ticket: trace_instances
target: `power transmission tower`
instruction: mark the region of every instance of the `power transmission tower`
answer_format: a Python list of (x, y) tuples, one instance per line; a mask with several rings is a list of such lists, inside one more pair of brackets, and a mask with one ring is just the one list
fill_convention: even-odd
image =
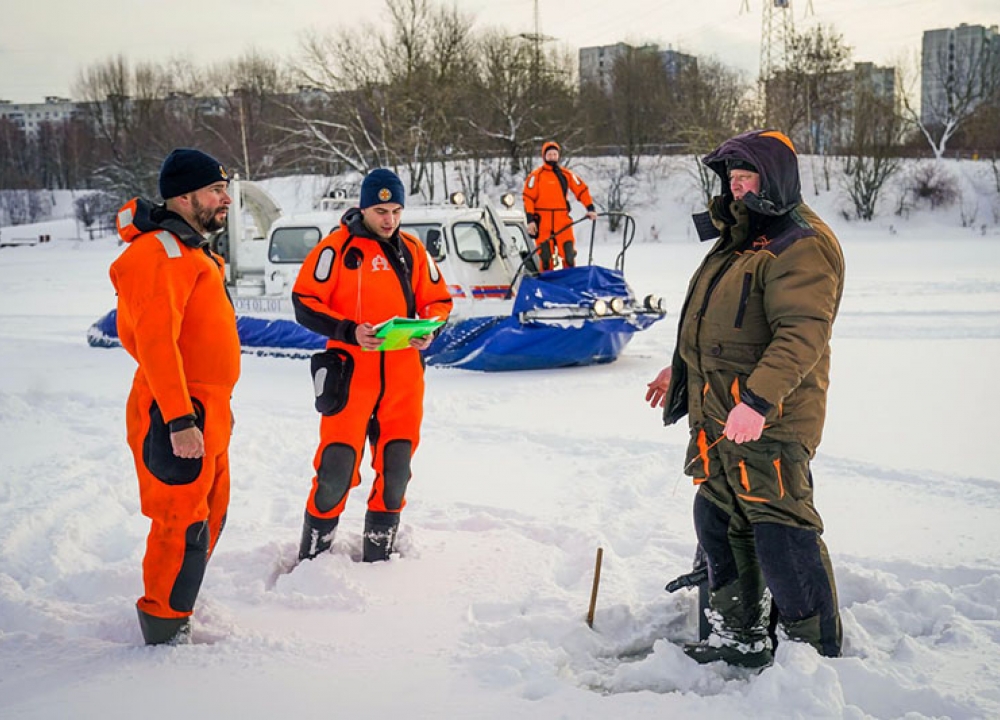
[(539, 8), (539, 0), (534, 0), (534, 31), (531, 33), (522, 33), (518, 36), (532, 43), (532, 65), (531, 72), (532, 94), (534, 96), (539, 86), (541, 62), (541, 43), (555, 40), (555, 38), (542, 35), (540, 31)]
[[(792, 0), (764, 0), (763, 4), (759, 78), (762, 83), (766, 83), (773, 75), (776, 69), (787, 65), (787, 52), (794, 33), (794, 24), (792, 10)], [(811, 0), (808, 1), (811, 9)]]

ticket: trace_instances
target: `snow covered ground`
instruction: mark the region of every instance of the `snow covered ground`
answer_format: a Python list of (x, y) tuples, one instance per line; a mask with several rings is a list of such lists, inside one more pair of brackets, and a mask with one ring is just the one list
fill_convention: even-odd
[[(695, 637), (695, 592), (664, 593), (664, 582), (689, 569), (694, 547), (689, 479), (680, 476), (686, 429), (662, 427), (658, 413), (643, 404), (645, 385), (668, 360), (684, 286), (706, 248), (686, 238), (686, 222), (664, 211), (654, 221), (664, 242), (638, 242), (630, 252), (625, 270), (636, 292), (666, 296), (672, 315), (633, 340), (617, 363), (598, 367), (494, 375), (430, 368), (424, 429), (396, 559), (376, 566), (358, 563), (366, 486), (354, 491), (333, 552), (287, 573), (296, 552), (318, 426), (306, 361), (246, 356), (234, 403), (233, 492), (229, 520), (200, 595), (192, 647), (143, 647), (133, 605), (141, 590), (140, 564), (147, 530), (124, 437), (124, 405), (134, 366), (124, 351), (92, 349), (85, 341), (87, 327), (115, 304), (106, 269), (119, 250), (113, 239), (77, 242), (73, 220), (50, 222), (51, 244), (0, 250), (0, 716), (10, 720), (80, 718), (539, 718), (987, 718), (1000, 716), (1000, 385), (1000, 237), (925, 218), (859, 225), (822, 211), (840, 235), (848, 264), (847, 291), (835, 333), (827, 434), (814, 464), (818, 502), (839, 585), (846, 644), (844, 658), (825, 660), (801, 645), (781, 645), (774, 666), (758, 674), (692, 663), (671, 641)], [(605, 552), (594, 630), (585, 623), (597, 547)], [(616, 248), (605, 242), (597, 258), (609, 262)]]

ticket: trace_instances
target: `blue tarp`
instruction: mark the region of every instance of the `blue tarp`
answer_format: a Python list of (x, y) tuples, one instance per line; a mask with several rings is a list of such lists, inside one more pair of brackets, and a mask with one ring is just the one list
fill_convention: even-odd
[(479, 318), (467, 320), (446, 328), (431, 345), (426, 354), (428, 364), (489, 372), (554, 368), (605, 363), (615, 360), (636, 330), (635, 326), (620, 318), (584, 323), (579, 327), (559, 327), (534, 323), (522, 325), (513, 317), (500, 318)]
[(583, 266), (563, 269), (545, 273), (535, 277), (527, 277), (522, 280), (513, 308), (513, 315), (537, 308), (553, 306), (567, 306), (590, 307), (596, 298), (620, 297), (626, 300), (635, 299), (621, 272), (598, 266)]
[[(278, 319), (265, 319), (248, 316), (237, 316), (237, 329), (241, 344), (245, 351), (253, 352), (264, 349), (313, 351), (323, 349), (326, 344), (326, 338), (313, 332), (290, 320)], [(112, 310), (92, 325), (88, 332), (88, 343), (96, 347), (120, 347), (117, 329), (117, 310)], [(301, 354), (306, 357), (309, 353), (292, 353), (284, 352), (275, 354)]]
[(590, 308), (595, 300), (620, 297), (628, 301), (635, 300), (621, 272), (597, 266), (586, 266), (559, 270), (524, 278), (515, 299), (511, 316), (469, 319), (446, 327), (429, 348), (426, 355), (428, 364), (484, 371), (504, 371), (555, 368), (611, 362), (616, 359), (636, 331), (644, 329), (660, 319), (660, 315), (651, 314), (560, 322), (519, 322), (520, 314), (534, 310), (567, 307)]
[[(424, 354), (428, 364), (482, 371), (505, 371), (554, 368), (610, 362), (615, 360), (636, 331), (642, 330), (660, 319), (660, 315), (650, 314), (559, 322), (519, 322), (520, 312), (563, 307), (592, 307), (594, 300), (619, 297), (632, 302), (632, 293), (620, 272), (596, 266), (565, 269), (523, 279), (511, 315), (474, 318), (449, 323)], [(326, 339), (302, 327), (292, 320), (271, 320), (239, 315), (236, 323), (244, 352), (304, 357), (326, 345)], [(88, 330), (88, 343), (98, 347), (119, 347), (115, 311), (111, 310)]]

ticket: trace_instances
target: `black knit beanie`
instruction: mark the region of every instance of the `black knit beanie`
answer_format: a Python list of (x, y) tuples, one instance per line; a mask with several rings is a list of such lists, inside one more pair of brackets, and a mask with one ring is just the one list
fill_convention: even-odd
[(758, 169), (755, 165), (748, 161), (740, 158), (733, 158), (726, 161), (727, 170), (730, 172), (734, 170), (743, 170), (755, 173), (759, 173)]
[(229, 182), (229, 177), (224, 167), (218, 160), (199, 150), (188, 148), (177, 148), (170, 153), (162, 164), (159, 177), (159, 192), (164, 200), (197, 190), (220, 181)]

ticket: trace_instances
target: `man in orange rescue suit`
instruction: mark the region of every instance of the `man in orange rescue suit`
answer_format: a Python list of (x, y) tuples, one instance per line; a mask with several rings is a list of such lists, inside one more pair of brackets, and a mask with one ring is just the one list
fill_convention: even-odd
[(560, 147), (555, 141), (548, 141), (542, 145), (543, 164), (531, 172), (526, 179), (523, 191), (523, 203), (528, 223), (529, 234), (535, 238), (539, 251), (542, 270), (551, 270), (554, 265), (553, 243), (564, 267), (574, 267), (576, 258), (575, 239), (571, 225), (569, 195), (570, 191), (586, 209), (586, 217), (595, 221), (597, 214), (588, 186), (574, 173), (559, 166)]
[(362, 182), (359, 206), (344, 213), (340, 227), (318, 243), (305, 260), (291, 293), (298, 323), (329, 338), (326, 351), (312, 358), (317, 410), (321, 411), (320, 442), (314, 458), (315, 473), (306, 506), (299, 560), (311, 559), (328, 550), (351, 488), (360, 484), (360, 464), (366, 439), (370, 446), (375, 477), (369, 497), (363, 536), (363, 561), (387, 560), (392, 552), (411, 471), (410, 461), (418, 445), (423, 411), (424, 369), (420, 352), (430, 344), (431, 336), (410, 340), (407, 348), (381, 352), (375, 326), (394, 317), (447, 319), (453, 305), (446, 284), (436, 265), (418, 239), (398, 230), (404, 203), (404, 185), (392, 171), (380, 168), (369, 173)]
[(232, 426), (230, 397), (240, 374), (240, 347), (234, 310), (224, 283), (223, 260), (208, 249), (206, 235), (224, 227), (230, 202), (227, 172), (217, 160), (195, 149), (179, 148), (166, 157), (159, 176), (159, 190), (166, 203), (157, 206), (139, 197), (128, 202), (117, 214), (118, 231), (127, 248), (111, 266), (110, 277), (118, 295), (117, 324), (122, 345), (138, 363), (126, 409), (127, 438), (134, 456), (143, 514), (152, 520), (143, 563), (144, 594), (137, 602), (139, 624), (146, 644), (176, 644), (190, 642), (190, 620), (207, 564), (224, 525), (230, 490), (228, 451)]

